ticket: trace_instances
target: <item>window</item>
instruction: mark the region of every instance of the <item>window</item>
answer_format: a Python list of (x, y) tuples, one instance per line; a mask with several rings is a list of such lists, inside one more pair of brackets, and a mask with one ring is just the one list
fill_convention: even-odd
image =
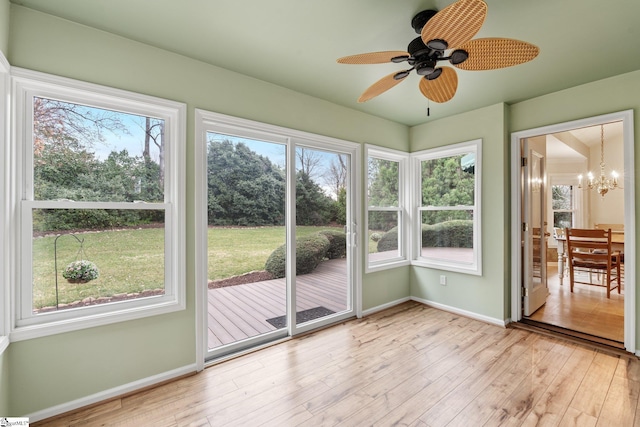
[(177, 103), (22, 70), (14, 72), (15, 107), (17, 126), (15, 145), (18, 169), (13, 174), (20, 177), (16, 190), (20, 225), (16, 240), (20, 255), (16, 266), (19, 288), (16, 293), (16, 322), (12, 338), (22, 339), (184, 309), (184, 202), (181, 191), (184, 181), (184, 133), (185, 105)]
[(574, 187), (573, 185), (568, 185), (563, 184), (559, 185), (551, 185), (552, 195), (553, 227), (562, 228), (573, 227), (575, 223), (575, 217), (576, 209)]
[(406, 198), (405, 193), (405, 172), (408, 155), (394, 150), (384, 149), (371, 146), (367, 146), (367, 161), (368, 165), (367, 182), (367, 218), (366, 216), (368, 249), (367, 256), (367, 269), (371, 271), (401, 265), (407, 262), (406, 249), (406, 223), (405, 202)]
[(481, 275), (480, 218), (481, 139), (440, 148), (414, 153), (414, 174), (416, 185), (415, 198), (417, 209), (414, 236), (414, 264), (449, 270)]

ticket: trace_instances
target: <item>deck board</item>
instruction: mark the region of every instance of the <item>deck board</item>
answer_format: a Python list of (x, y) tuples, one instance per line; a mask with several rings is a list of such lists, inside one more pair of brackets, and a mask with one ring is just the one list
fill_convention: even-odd
[[(208, 290), (208, 347), (213, 348), (277, 329), (265, 320), (284, 315), (286, 311), (286, 278), (278, 279), (213, 289)], [(336, 312), (344, 311), (347, 307), (348, 291), (346, 259), (323, 261), (311, 274), (296, 276), (296, 310), (300, 311), (322, 306)]]

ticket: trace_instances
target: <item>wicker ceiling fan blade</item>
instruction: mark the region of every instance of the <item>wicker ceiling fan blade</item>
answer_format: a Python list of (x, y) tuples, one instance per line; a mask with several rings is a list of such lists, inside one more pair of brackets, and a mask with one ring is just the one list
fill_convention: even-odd
[(376, 82), (364, 91), (358, 100), (359, 104), (365, 102), (379, 95), (392, 88), (404, 80), (405, 77), (396, 80), (395, 76), (399, 73), (395, 72), (384, 77)]
[(539, 53), (539, 48), (531, 43), (518, 40), (503, 38), (482, 38), (468, 41), (459, 47), (460, 50), (465, 50), (468, 54), (468, 60), (454, 66), (460, 69), (477, 71), (504, 68), (521, 64), (533, 60)]
[(421, 37), (424, 43), (428, 45), (431, 40), (445, 40), (449, 49), (456, 48), (473, 38), (483, 25), (487, 12), (487, 4), (482, 0), (459, 0), (445, 8), (432, 17), (424, 26), (421, 32)]
[[(402, 51), (381, 51), (379, 52), (365, 53), (342, 57), (337, 60), (338, 63), (347, 64), (373, 64), (395, 62), (391, 59), (404, 57), (409, 58), (409, 53)], [(401, 60), (396, 62), (402, 62)]]
[(433, 102), (442, 103), (446, 102), (453, 98), (457, 90), (458, 80), (457, 74), (454, 69), (447, 67), (442, 67), (442, 73), (436, 79), (430, 80), (425, 76), (424, 78), (420, 79), (419, 88), (422, 94)]

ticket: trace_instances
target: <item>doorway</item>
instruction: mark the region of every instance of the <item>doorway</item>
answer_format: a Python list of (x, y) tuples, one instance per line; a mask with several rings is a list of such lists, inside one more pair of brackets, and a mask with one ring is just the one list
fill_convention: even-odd
[[(518, 203), (512, 203), (512, 321), (534, 322), (539, 326), (599, 342), (611, 343), (635, 352), (635, 267), (633, 262), (624, 263), (620, 295), (615, 289), (607, 299), (606, 288), (597, 286), (602, 276), (585, 279), (589, 284), (575, 284), (572, 292), (566, 257), (566, 240), (563, 233), (566, 228), (612, 228), (612, 240), (624, 258), (635, 260), (634, 157), (632, 111), (625, 111), (561, 124), (512, 133), (512, 199)], [(606, 192), (602, 187), (599, 176), (606, 173)], [(617, 169), (618, 179), (610, 178), (611, 171)]]
[(355, 316), (357, 305), (355, 295), (356, 272), (355, 219), (356, 206), (355, 187), (359, 145), (206, 112), (198, 112), (203, 119), (199, 130), (199, 168), (200, 192), (199, 211), (198, 278), (200, 305), (199, 328), (200, 350), (206, 360), (216, 360)]

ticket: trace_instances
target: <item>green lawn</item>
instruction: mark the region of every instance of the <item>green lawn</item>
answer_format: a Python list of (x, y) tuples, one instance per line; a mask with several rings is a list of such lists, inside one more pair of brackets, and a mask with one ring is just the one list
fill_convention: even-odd
[[(72, 236), (64, 235), (57, 241), (59, 303), (69, 303), (89, 297), (111, 296), (122, 293), (131, 293), (163, 287), (164, 276), (163, 263), (164, 230), (157, 228), (145, 229), (83, 233), (76, 235), (84, 241), (84, 255), (78, 253), (79, 244)], [(220, 279), (262, 269), (271, 252), (284, 243), (285, 235), (284, 227), (208, 228), (208, 239), (209, 279)], [(55, 287), (54, 246), (55, 235), (33, 239), (34, 264), (33, 269), (34, 297), (34, 308), (56, 305)], [(94, 262), (100, 271), (100, 278), (85, 284), (70, 284), (62, 276), (62, 271), (68, 263), (82, 258)], [(301, 226), (297, 228), (297, 236), (304, 236), (328, 229), (344, 230), (342, 227), (323, 227)]]
[[(147, 229), (82, 233), (77, 235), (80, 239), (84, 239), (84, 256), (78, 252), (80, 245), (71, 235), (62, 235), (57, 242), (59, 303), (68, 303), (90, 297), (110, 296), (121, 293), (132, 293), (150, 289), (164, 288), (164, 229)], [(33, 239), (34, 264), (33, 269), (33, 289), (34, 308), (56, 305), (55, 288), (56, 272), (54, 258), (54, 245), (55, 235)], [(98, 267), (100, 274), (99, 278), (84, 284), (70, 284), (62, 276), (62, 272), (68, 263), (82, 258), (94, 262)]]
[[(210, 280), (221, 279), (253, 271), (263, 270), (265, 263), (269, 256), (274, 250), (285, 242), (285, 227), (274, 227), (218, 228), (209, 228), (208, 237), (208, 275)], [(336, 230), (343, 231), (343, 227), (329, 227), (299, 226), (295, 229), (297, 237), (305, 236), (316, 233), (322, 230)]]

